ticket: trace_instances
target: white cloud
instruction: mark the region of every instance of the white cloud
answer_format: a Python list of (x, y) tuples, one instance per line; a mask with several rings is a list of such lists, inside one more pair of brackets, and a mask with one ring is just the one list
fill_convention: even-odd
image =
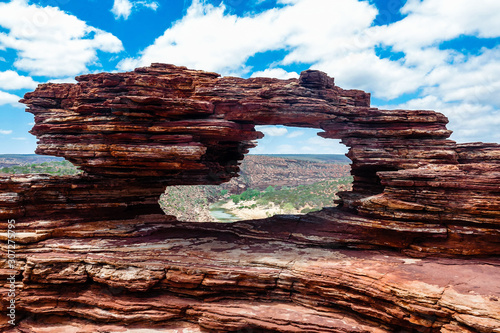
[(142, 1), (138, 1), (135, 3), (139, 5), (140, 6), (144, 6), (142, 7), (148, 8), (155, 11), (158, 9), (159, 5), (158, 3), (153, 1), (154, 2)]
[(24, 137), (13, 137), (12, 140), (20, 141), (24, 141), (29, 139), (25, 137)]
[(500, 141), (500, 111), (500, 46), (491, 49), (483, 48), (475, 55), (466, 55), (454, 50), (440, 50), (438, 47), (441, 42), (465, 35), (487, 38), (500, 36), (500, 24), (496, 14), (500, 9), (500, 2), (484, 0), (478, 2), (441, 0), (408, 1), (402, 12), (409, 15), (401, 21), (384, 27), (377, 27), (379, 33), (378, 37), (382, 43), (405, 53), (405, 61), (403, 65), (421, 76), (418, 85), (422, 92), (420, 97), (392, 107), (412, 109), (432, 109), (443, 113), (451, 120), (447, 127), (455, 132), (450, 137), (459, 142), (482, 141)]
[(269, 68), (262, 71), (255, 72), (250, 76), (253, 77), (265, 77), (282, 79), (299, 78), (299, 74), (295, 72), (288, 72), (281, 68)]
[[(463, 96), (467, 102), (472, 98), (487, 100), (493, 99), (498, 106), (499, 79), (497, 75), (500, 68), (498, 58), (500, 53), (498, 48), (491, 50), (483, 49), (478, 56), (467, 56), (455, 50), (439, 49), (439, 45), (443, 42), (463, 36), (473, 36), (483, 38), (500, 37), (500, 21), (497, 14), (500, 10), (500, 2), (491, 0), (481, 0), (473, 2), (465, 0), (409, 0), (401, 11), (406, 17), (400, 21), (384, 26), (380, 26), (369, 28), (373, 45), (382, 45), (404, 53), (404, 58), (396, 61), (391, 62), (405, 79), (397, 81), (406, 87), (397, 91), (396, 97), (405, 92), (412, 92), (420, 88), (424, 88), (424, 94), (445, 94), (443, 100), (460, 100)], [(374, 91), (376, 96), (386, 98), (395, 98), (390, 94), (384, 94), (380, 91), (385, 84), (378, 84), (370, 79), (368, 85), (375, 87)], [(388, 77), (396, 78), (391, 71), (387, 71)], [(377, 62), (370, 61), (370, 65), (378, 66)]]
[(287, 135), (287, 138), (294, 138), (304, 135), (304, 131), (295, 131), (291, 132), (291, 133)]
[(127, 0), (114, 0), (114, 3), (112, 8), (111, 11), (114, 15), (116, 19), (122, 17), (127, 20), (132, 11), (132, 7), (133, 7), (131, 2)]
[(139, 57), (124, 60), (120, 65), (121, 70), (129, 70), (135, 67), (148, 65), (152, 62), (163, 62), (219, 72), (223, 74), (234, 73), (242, 75), (250, 70), (245, 64), (248, 58), (254, 54), (273, 50), (288, 49), (292, 50), (285, 60), (290, 63), (296, 60), (303, 62), (313, 62), (320, 56), (333, 56), (332, 51), (339, 55), (345, 50), (345, 46), (353, 44), (353, 38), (360, 29), (369, 27), (376, 14), (376, 9), (367, 3), (354, 0), (325, 1), (321, 0), (300, 0), (282, 8), (274, 8), (252, 16), (239, 17), (235, 15), (227, 15), (223, 5), (217, 7), (194, 0), (184, 17), (170, 28), (151, 45), (144, 50)]
[(282, 136), (287, 134), (288, 132), (288, 130), (287, 129), (283, 127), (269, 126), (256, 126), (256, 130), (264, 133), (264, 135), (273, 136)]
[[(375, 30), (369, 29), (377, 14), (376, 8), (365, 1), (349, 0), (328, 1), (320, 0), (302, 0), (286, 1), (287, 6), (268, 10), (256, 15), (240, 17), (226, 13), (223, 5), (217, 7), (194, 0), (184, 17), (170, 28), (151, 45), (141, 52), (140, 57), (124, 59), (119, 65), (120, 70), (130, 70), (136, 67), (148, 65), (153, 62), (164, 62), (218, 72), (224, 74), (244, 75), (251, 70), (245, 63), (252, 56), (259, 53), (276, 50), (290, 50), (281, 62), (286, 66), (297, 62), (315, 64), (312, 66), (337, 77), (337, 82), (347, 88), (367, 89), (384, 98), (393, 98), (405, 93), (417, 90), (422, 79), (422, 75), (398, 62), (378, 58), (373, 48), (378, 42)], [(281, 68), (275, 66), (263, 71), (252, 73), (252, 77), (261, 76), (283, 78), (297, 77), (298, 73), (289, 73)]]
[(418, 89), (421, 84), (423, 79), (423, 75), (413, 69), (408, 68), (388, 59), (381, 59), (377, 57), (373, 50), (365, 50), (358, 52), (352, 53), (336, 58), (322, 60), (314, 65), (313, 68), (325, 71), (331, 75), (334, 73), (336, 84), (344, 88), (349, 88), (360, 89), (371, 92), (377, 97), (387, 99), (395, 98), (405, 93), (409, 93)]
[(122, 18), (126, 20), (131, 15), (133, 10), (137, 10), (141, 8), (147, 8), (156, 11), (159, 6), (158, 2), (144, 1), (139, 1), (119, 0), (115, 0), (111, 11), (114, 15), (116, 19)]
[(1, 91), (0, 92), (0, 105), (4, 105), (9, 104), (13, 106), (19, 107), (22, 105), (21, 104), (17, 102), (22, 98), (19, 96)]
[(326, 139), (316, 136), (317, 137), (312, 137), (307, 140), (306, 141), (305, 145), (300, 148), (300, 153), (319, 154), (345, 154), (347, 151), (347, 147), (343, 144), (340, 143), (340, 140), (332, 139)]
[(500, 133), (497, 128), (500, 128), (500, 110), (496, 109), (490, 105), (477, 103), (459, 102), (447, 102), (433, 95), (429, 95), (421, 98), (417, 98), (401, 104), (388, 106), (378, 106), (381, 108), (405, 109), (414, 110), (434, 110), (443, 113), (449, 118), (450, 123), (446, 126), (454, 132), (450, 138), (458, 142), (489, 141), (500, 141)]
[(16, 71), (8, 70), (4, 72), (0, 72), (0, 89), (13, 90), (22, 89), (26, 88), (27, 89), (31, 89), (35, 88), (39, 84), (30, 77), (19, 75)]
[(87, 71), (87, 66), (98, 61), (97, 50), (114, 53), (124, 50), (121, 41), (113, 35), (99, 29), (89, 26), (83, 21), (72, 15), (66, 13), (55, 7), (31, 5), (25, 0), (13, 0), (7, 3), (0, 3), (0, 25), (9, 32), (0, 32), (0, 47), (13, 49), (17, 51), (17, 59), (13, 64), (19, 69), (27, 71), (33, 75), (59, 77), (76, 75)]
[(279, 145), (276, 149), (276, 152), (274, 153), (285, 154), (292, 154), (297, 153), (297, 147), (287, 144), (281, 144), (283, 145)]
[[(120, 71), (129, 71), (141, 66), (146, 66), (154, 62), (163, 62), (168, 63), (168, 61), (160, 60), (161, 59), (149, 61), (151, 62), (149, 63), (144, 62), (139, 58), (125, 58), (119, 62), (118, 66), (117, 66)], [(179, 65), (181, 64), (177, 64), (175, 65)], [(174, 62), (169, 62), (172, 63)]]
[(340, 142), (339, 140), (327, 139), (317, 136), (315, 136), (308, 139), (306, 140), (307, 144), (314, 146), (325, 147), (329, 147), (336, 144), (336, 142)]
[(68, 77), (64, 78), (54, 79), (50, 79), (46, 82), (49, 83), (77, 83), (77, 82), (74, 77)]
[(0, 134), (7, 135), (11, 134), (13, 131), (11, 130), (4, 130), (0, 129)]
[(500, 10), (500, 2), (493, 0), (478, 0), (473, 2), (468, 0), (409, 0), (401, 10), (402, 13), (408, 15), (405, 19), (391, 25), (394, 43), (410, 43), (413, 45), (425, 46), (430, 45), (438, 41), (448, 40), (463, 35), (475, 35), (486, 38), (497, 37), (500, 33), (500, 20), (498, 20), (498, 13)]
[(500, 108), (500, 61), (500, 46), (490, 50), (485, 50), (479, 55), (469, 57), (466, 61), (456, 62), (452, 64), (444, 64), (434, 70), (427, 76), (426, 80), (428, 85), (423, 92), (426, 94), (440, 96), (445, 101), (456, 101), (468, 103), (475, 103), (490, 104), (496, 108)]
[[(235, 73), (243, 73), (249, 71), (243, 65), (249, 57), (256, 53), (274, 49), (282, 43), (284, 29), (280, 29), (277, 20), (277, 10), (270, 10), (252, 17), (238, 17), (234, 15), (225, 15), (225, 6), (215, 7), (209, 4), (203, 4), (198, 0), (194, 0), (192, 5), (188, 8), (186, 16), (171, 27), (150, 46), (145, 49), (138, 59), (127, 59), (120, 63), (120, 69), (131, 69), (140, 65), (148, 65), (153, 62), (164, 62), (212, 71), (217, 71), (224, 74)], [(278, 27), (273, 33), (269, 33), (269, 26)]]

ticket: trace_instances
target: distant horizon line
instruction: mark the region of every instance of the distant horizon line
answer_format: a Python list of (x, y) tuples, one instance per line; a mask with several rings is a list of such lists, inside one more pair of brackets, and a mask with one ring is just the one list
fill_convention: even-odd
[(339, 153), (335, 154), (323, 153), (286, 153), (266, 153), (268, 154), (263, 153), (255, 154), (249, 153), (245, 155), (334, 155), (345, 156), (345, 154)]
[[(310, 153), (304, 154), (298, 153), (300, 154), (294, 153), (261, 153), (257, 154), (253, 153), (249, 153), (245, 155), (333, 155), (344, 156), (346, 155), (341, 153), (339, 154), (331, 154), (325, 153), (321, 154), (315, 153)], [(0, 156), (10, 155), (29, 156), (39, 156), (46, 157), (63, 158), (64, 160), (64, 157), (55, 156), (51, 155), (44, 155), (32, 153), (33, 154), (23, 153), (0, 153)]]

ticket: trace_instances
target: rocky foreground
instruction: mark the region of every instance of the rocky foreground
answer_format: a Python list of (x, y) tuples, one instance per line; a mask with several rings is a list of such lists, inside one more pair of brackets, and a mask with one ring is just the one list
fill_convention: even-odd
[[(334, 85), (333, 79), (318, 71), (304, 71), (298, 80), (220, 78), (217, 74), (160, 64), (126, 73), (78, 76), (78, 84), (44, 84), (24, 97), (29, 111), (35, 114), (33, 133), (40, 139), (37, 153), (63, 156), (87, 172), (76, 176), (18, 175), (0, 177), (0, 216), (4, 254), (8, 251), (8, 240), (15, 240), (15, 259), (1, 261), (2, 291), (2, 314), (13, 313), (7, 307), (15, 303), (15, 327), (7, 315), (0, 317), (0, 324), (4, 332), (145, 332), (147, 328), (157, 332), (500, 332), (500, 144), (458, 144), (449, 139), (446, 116), (433, 111), (380, 110), (369, 106), (369, 94), (356, 90), (344, 90)], [(299, 216), (289, 215), (229, 224), (183, 222), (163, 214), (157, 202), (160, 194), (170, 185), (219, 184), (238, 174), (239, 162), (261, 134), (254, 125), (279, 124), (323, 129), (322, 137), (341, 139), (349, 148), (354, 189), (340, 194), (339, 207)], [(15, 237), (6, 231), (15, 223)]]

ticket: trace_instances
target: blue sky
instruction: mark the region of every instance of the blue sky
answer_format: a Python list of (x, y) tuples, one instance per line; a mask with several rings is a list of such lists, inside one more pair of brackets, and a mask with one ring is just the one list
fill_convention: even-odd
[[(266, 76), (281, 78), (298, 77), (300, 71), (310, 68), (326, 71), (340, 87), (362, 89), (372, 94), (372, 105), (379, 108), (430, 109), (442, 112), (449, 117), (454, 140), (461, 142), (500, 142), (500, 0), (186, 0), (154, 1), (150, 0), (14, 0), (0, 2), (0, 153), (33, 153), (37, 140), (27, 132), (33, 127), (33, 118), (17, 101), (28, 91), (45, 82), (72, 82), (75, 75), (107, 71), (126, 71), (155, 62), (163, 62), (243, 77)], [(266, 134), (253, 153), (345, 153), (345, 148), (336, 141), (319, 138), (313, 129), (274, 127), (258, 127)]]

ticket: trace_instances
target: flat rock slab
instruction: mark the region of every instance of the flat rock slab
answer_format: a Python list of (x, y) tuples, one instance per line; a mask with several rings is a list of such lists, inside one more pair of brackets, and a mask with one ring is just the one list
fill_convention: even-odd
[[(497, 332), (500, 328), (500, 259), (459, 259), (433, 258), (413, 259), (391, 251), (332, 249), (307, 246), (281, 241), (267, 241), (239, 237), (229, 234), (205, 237), (185, 235), (169, 237), (162, 237), (114, 238), (62, 238), (45, 240), (19, 254), (20, 267), (17, 281), (23, 281), (19, 291), (18, 314), (24, 319), (19, 327), (31, 327), (33, 332), (43, 332), (47, 324), (41, 324), (32, 318), (59, 318), (53, 325), (54, 332), (73, 325), (73, 320), (88, 319), (84, 326), (97, 322), (111, 325), (108, 331), (121, 332), (118, 328), (112, 328), (113, 323), (125, 323), (139, 328), (158, 327), (158, 332), (169, 332), (170, 326), (189, 324), (186, 332), (208, 331), (227, 332), (245, 329), (286, 332), (387, 332), (404, 331), (433, 332)], [(7, 276), (12, 271), (2, 270), (2, 275)]]

